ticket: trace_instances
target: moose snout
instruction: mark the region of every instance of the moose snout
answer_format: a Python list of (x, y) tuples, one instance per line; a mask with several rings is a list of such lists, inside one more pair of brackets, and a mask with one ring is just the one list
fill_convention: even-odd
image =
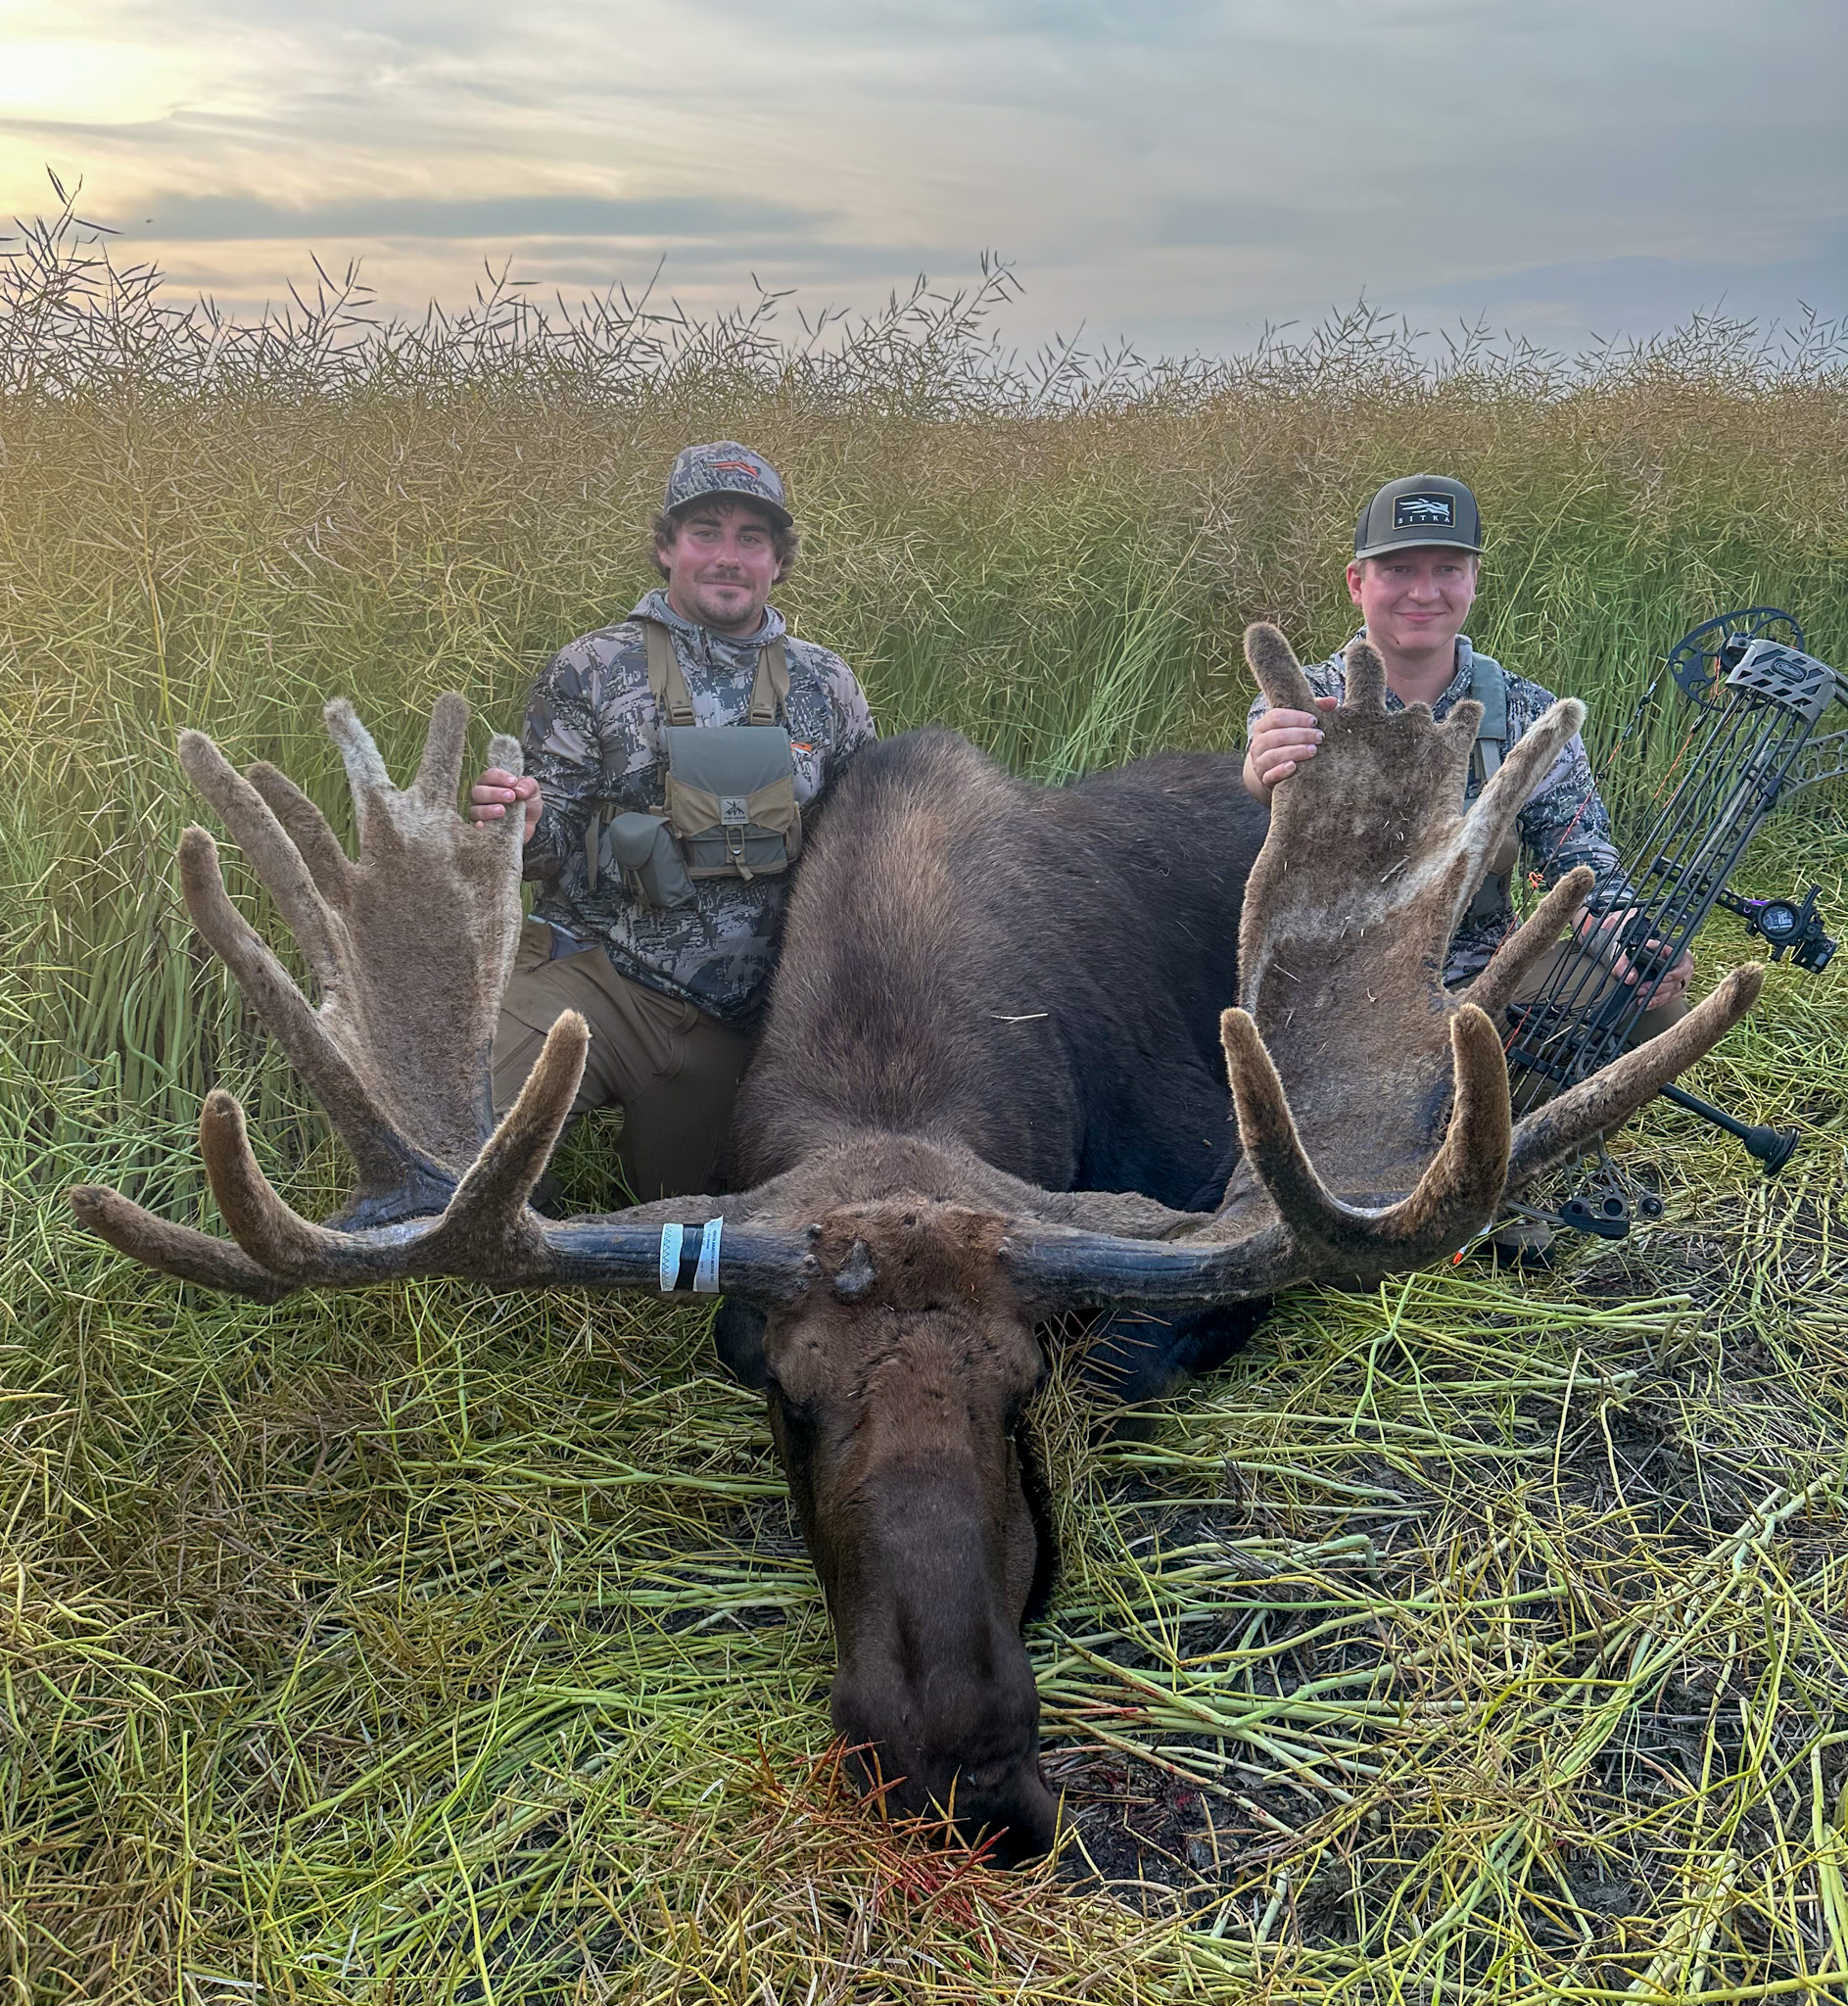
[[(868, 1791), (880, 1794), (889, 1813), (933, 1818), (949, 1815), (966, 1842), (993, 1841), (993, 1856), (1003, 1865), (1016, 1866), (1052, 1850), (1058, 1832), (1057, 1805), (1038, 1769), (1037, 1695), (1021, 1651), (1026, 1697), (994, 1689), (965, 1694), (961, 1704), (919, 1710), (924, 1696), (874, 1668), (844, 1666), (834, 1685), (830, 1711), (835, 1730), (849, 1745)], [(979, 1708), (971, 1733), (971, 1704)]]
[[(1029, 1507), (997, 1414), (995, 1427), (971, 1448), (945, 1442), (934, 1462), (897, 1457), (853, 1482), (850, 1509), (810, 1508), (806, 1516), (826, 1583), (840, 1656), (829, 1708), (835, 1730), (859, 1757), (868, 1782), (894, 1814), (950, 1819), (965, 1839), (992, 1840), (998, 1858), (1011, 1863), (1050, 1851), (1057, 1838), (1057, 1807), (1039, 1772), (1039, 1696), (1019, 1627), (1029, 1592), (1034, 1537)], [(841, 1471), (832, 1471), (832, 1489), (847, 1490)]]

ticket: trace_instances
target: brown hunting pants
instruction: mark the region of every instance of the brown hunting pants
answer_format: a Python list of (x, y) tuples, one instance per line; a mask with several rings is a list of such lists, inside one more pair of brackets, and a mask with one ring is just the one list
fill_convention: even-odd
[(644, 987), (620, 975), (600, 947), (551, 959), (552, 931), (540, 922), (527, 922), (503, 998), (493, 1053), (493, 1093), (498, 1117), (510, 1106), (536, 1062), (549, 1027), (568, 1009), (585, 1016), (592, 1033), (588, 1060), (571, 1118), (597, 1109), (620, 1107), (624, 1117), (617, 1149), (624, 1179), (637, 1201), (711, 1190), (717, 1177), (738, 1081), (751, 1050), (751, 1038), (687, 1003)]

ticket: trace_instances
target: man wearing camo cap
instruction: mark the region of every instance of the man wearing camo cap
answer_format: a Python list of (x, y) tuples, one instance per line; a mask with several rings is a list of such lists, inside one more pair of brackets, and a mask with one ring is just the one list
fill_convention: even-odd
[[(1461, 481), (1445, 476), (1414, 475), (1389, 482), (1361, 510), (1346, 584), (1385, 667), (1388, 710), (1422, 701), (1442, 720), (1458, 701), (1472, 696), (1484, 704), (1484, 720), (1465, 788), (1473, 800), (1507, 750), (1554, 703), (1553, 693), (1474, 649), (1462, 628), (1477, 591), (1483, 539), (1476, 498)], [(1589, 928), (1609, 928), (1636, 895), (1620, 866), (1609, 822), (1581, 739), (1576, 734), (1520, 811), (1514, 836), (1467, 910), (1450, 945), (1445, 973), (1446, 984), (1463, 982), (1479, 973), (1516, 923), (1509, 881), (1518, 861), (1548, 886), (1581, 863), (1592, 866), (1598, 881), (1588, 903)], [(1268, 805), (1271, 790), (1314, 755), (1321, 734), (1317, 715), (1290, 710), (1271, 711), (1261, 694), (1251, 706), (1244, 778), (1248, 792)], [(1686, 1012), (1682, 1001), (1693, 965), (1685, 956), (1665, 978), (1639, 1033), (1650, 1037)], [(1304, 670), (1319, 710), (1335, 708), (1345, 690), (1344, 652)]]
[(796, 804), (811, 802), (853, 751), (877, 737), (867, 700), (853, 673), (835, 653), (790, 635), (768, 597), (795, 558), (798, 540), (781, 478), (761, 455), (731, 441), (687, 448), (676, 459), (653, 530), (653, 557), (663, 580), (620, 622), (576, 639), (555, 655), (534, 688), (523, 722), (524, 777), (489, 768), (472, 788), (470, 815), (485, 822), (524, 809), (526, 876), (543, 885), (505, 993), (492, 1067), (497, 1111), (511, 1105), (556, 1017), (571, 1008), (587, 1017), (593, 1036), (574, 1114), (614, 1105), (625, 1111), (618, 1154), (637, 1200), (712, 1188), (770, 972), (788, 882), (785, 872), (694, 877), (681, 903), (662, 908), (609, 855), (612, 818), (658, 811), (664, 799), (666, 708), (650, 680), (649, 631), (662, 663), (666, 636), (695, 723), (704, 728), (745, 725), (768, 665), (788, 683), (774, 721), (787, 730)]
[[(1480, 700), (1485, 710), (1464, 796), (1473, 800), (1511, 745), (1551, 707), (1554, 693), (1475, 650), (1462, 629), (1477, 590), (1483, 537), (1476, 498), (1459, 479), (1414, 474), (1382, 486), (1360, 512), (1346, 584), (1385, 668), (1388, 710), (1423, 701), (1440, 720), (1464, 698)], [(1580, 736), (1574, 736), (1522, 807), (1515, 829), (1466, 911), (1450, 942), (1445, 972), (1445, 985), (1464, 983), (1478, 974), (1518, 922), (1509, 889), (1517, 866), (1547, 886), (1583, 863), (1598, 875), (1578, 933), (1532, 969), (1515, 994), (1517, 1006), (1540, 992), (1562, 959), (1587, 953), (1633, 909), (1635, 893), (1619, 861), (1609, 820)], [(1270, 707), (1260, 694), (1251, 707), (1244, 780), (1248, 791), (1268, 806), (1271, 791), (1314, 756), (1322, 736), (1318, 714)], [(1658, 1034), (1684, 1016), (1693, 963), (1684, 953), (1667, 973), (1630, 1037), (1634, 1045)], [(1318, 712), (1335, 708), (1346, 690), (1343, 652), (1304, 670)], [(1504, 1252), (1540, 1253), (1550, 1235), (1540, 1228), (1525, 1228), (1496, 1238)], [(1638, 979), (1623, 952), (1601, 953), (1609, 981)]]

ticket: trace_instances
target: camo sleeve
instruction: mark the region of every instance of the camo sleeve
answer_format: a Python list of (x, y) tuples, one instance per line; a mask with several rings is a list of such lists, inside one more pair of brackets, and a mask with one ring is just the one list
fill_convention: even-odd
[[(543, 806), (540, 820), (524, 853), (524, 876), (544, 881), (556, 879), (564, 859), (581, 850), (591, 810), (611, 768), (605, 686), (615, 638), (611, 632), (583, 636), (558, 651), (537, 681), (528, 702), (521, 737), (527, 774), (539, 780)], [(628, 761), (619, 757), (613, 767), (620, 772)]]
[(1601, 799), (1581, 736), (1575, 734), (1520, 813), (1518, 824), (1526, 865), (1548, 887), (1580, 864), (1590, 865), (1599, 880), (1587, 904), (1596, 913), (1634, 902), (1637, 895), (1619, 859), (1608, 813)]
[(864, 691), (851, 670), (837, 657), (831, 657), (829, 684), (830, 697), (838, 723), (835, 749), (836, 757), (843, 757), (876, 740), (878, 735)]
[[(811, 711), (798, 691), (792, 690), (791, 731), (799, 740), (811, 740), (820, 733), (822, 759), (816, 773), (832, 779), (837, 763), (878, 736), (863, 689), (845, 660), (818, 644), (791, 638), (787, 643), (792, 664), (806, 671), (811, 688), (826, 700), (826, 720)], [(798, 743), (798, 758), (809, 745)]]

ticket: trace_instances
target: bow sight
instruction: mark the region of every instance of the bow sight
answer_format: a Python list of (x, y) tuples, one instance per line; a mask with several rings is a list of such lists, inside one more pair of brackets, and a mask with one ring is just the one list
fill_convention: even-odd
[(1816, 909), (1820, 888), (1813, 885), (1800, 903), (1788, 898), (1742, 899), (1723, 890), (1715, 903), (1745, 918), (1747, 931), (1766, 939), (1772, 946), (1772, 960), (1778, 961), (1787, 950), (1794, 964), (1810, 973), (1821, 973), (1829, 965), (1838, 943), (1824, 932)]
[[(1671, 722), (1655, 701), (1665, 674), (1692, 709), (1684, 740), (1671, 754), (1672, 794), (1635, 842), (1620, 842), (1620, 864), (1592, 893), (1592, 909), (1621, 910), (1623, 919), (1584, 937), (1583, 951), (1563, 956), (1536, 997), (1515, 1007), (1507, 1059), (1517, 1114), (1616, 1060), (1655, 1003), (1664, 980), (1716, 905), (1736, 915), (1781, 958), (1815, 975), (1825, 969), (1837, 948), (1818, 914), (1819, 887), (1785, 897), (1750, 898), (1733, 894), (1727, 883), (1761, 823), (1780, 799), (1848, 771), (1848, 730), (1817, 737), (1816, 728), (1832, 701), (1848, 698), (1848, 682), (1808, 652), (1799, 623), (1780, 608), (1753, 607), (1721, 615), (1698, 626), (1675, 645), (1615, 749)], [(1634, 1192), (1607, 1155), (1592, 1184), (1551, 1214), (1515, 1209), (1553, 1225), (1615, 1239), (1628, 1233)], [(1782, 1167), (1798, 1144), (1798, 1130), (1747, 1123), (1673, 1083), (1662, 1096), (1738, 1137), (1771, 1174)], [(1660, 1199), (1635, 1192), (1635, 1207), (1644, 1217), (1660, 1216)]]

